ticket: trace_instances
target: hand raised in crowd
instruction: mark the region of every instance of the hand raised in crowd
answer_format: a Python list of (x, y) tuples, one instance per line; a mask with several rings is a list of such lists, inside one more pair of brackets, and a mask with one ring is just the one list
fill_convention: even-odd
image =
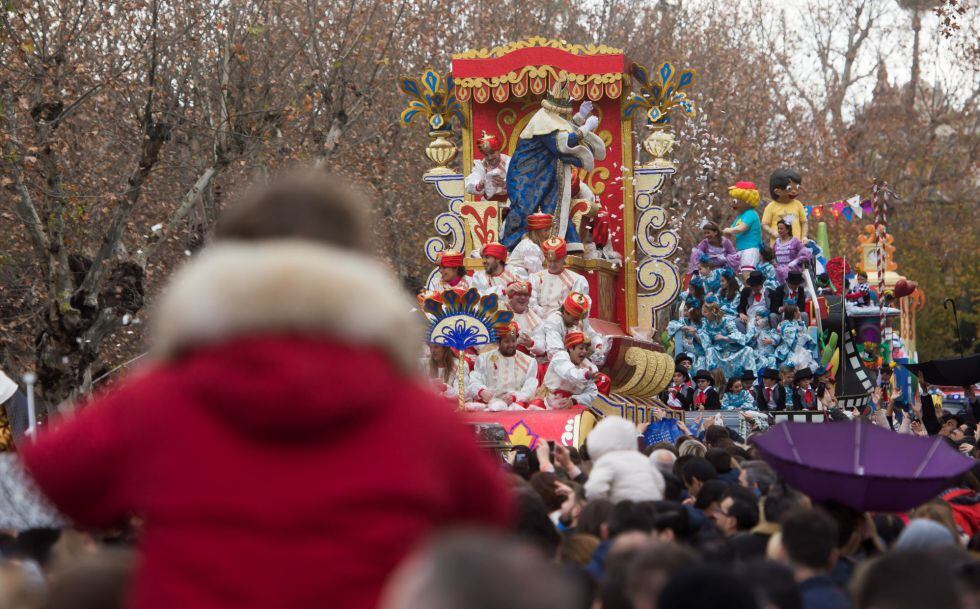
[(555, 464), (566, 470), (566, 472), (570, 472), (575, 466), (571, 458), (571, 455), (566, 446), (556, 444), (554, 452), (554, 458)]
[(663, 408), (657, 407), (653, 407), (655, 408), (650, 409), (650, 414), (652, 421), (659, 421), (663, 419), (666, 413)]
[(968, 455), (972, 452), (975, 447), (974, 445), (967, 443), (962, 443), (958, 446), (958, 450), (962, 453)]
[(919, 436), (923, 436), (927, 435), (922, 423), (920, 420), (913, 420), (910, 426), (912, 433)]
[(539, 441), (536, 446), (535, 450), (539, 463), (539, 471), (546, 472), (554, 472), (554, 467), (551, 461), (551, 455), (550, 448), (547, 442)]

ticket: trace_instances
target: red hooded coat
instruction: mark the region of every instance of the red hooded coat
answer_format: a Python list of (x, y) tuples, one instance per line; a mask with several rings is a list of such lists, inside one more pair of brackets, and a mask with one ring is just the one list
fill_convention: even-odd
[(176, 278), (160, 309), (157, 341), (163, 360), (149, 370), (96, 400), (73, 419), (55, 426), (24, 451), (24, 463), (46, 496), (81, 527), (107, 527), (134, 513), (144, 520), (140, 561), (129, 605), (140, 609), (374, 607), (385, 577), (414, 546), (437, 527), (463, 523), (504, 525), (511, 511), (503, 479), (446, 402), (431, 395), (404, 372), (415, 367), (412, 324), (411, 307), (384, 270), (358, 257), (318, 246), (285, 242), (259, 245), (219, 245), (205, 252)]

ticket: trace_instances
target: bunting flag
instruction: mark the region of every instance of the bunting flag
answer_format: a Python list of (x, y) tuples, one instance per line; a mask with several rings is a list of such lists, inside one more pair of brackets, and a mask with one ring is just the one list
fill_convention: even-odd
[(843, 218), (848, 221), (852, 221), (856, 218), (860, 219), (866, 214), (871, 215), (873, 208), (871, 199), (862, 199), (861, 195), (856, 194), (848, 198), (822, 204), (804, 206), (808, 218), (811, 217), (818, 219), (822, 219), (827, 216), (837, 219)]

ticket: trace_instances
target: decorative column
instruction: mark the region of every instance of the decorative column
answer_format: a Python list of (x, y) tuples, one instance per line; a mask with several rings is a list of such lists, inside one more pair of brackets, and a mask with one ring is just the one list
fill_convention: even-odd
[(647, 117), (646, 128), (648, 132), (642, 143), (644, 149), (650, 156), (650, 160), (634, 169), (634, 197), (636, 260), (626, 265), (629, 272), (635, 263), (635, 294), (637, 327), (650, 330), (656, 326), (656, 312), (669, 306), (679, 294), (681, 287), (681, 274), (670, 260), (677, 250), (678, 240), (677, 234), (668, 229), (668, 213), (657, 201), (655, 195), (660, 192), (675, 169), (669, 155), (675, 141), (670, 125), (671, 115), (677, 111), (691, 117), (696, 114), (694, 102), (687, 97), (687, 92), (696, 82), (696, 72), (692, 70), (676, 70), (671, 63), (665, 62), (658, 67), (653, 79), (645, 67), (633, 64), (632, 75), (639, 84), (638, 91), (631, 92), (624, 110), (627, 117), (644, 108)]
[[(461, 209), (464, 197), (464, 176), (449, 165), (458, 157), (458, 149), (454, 143), (451, 121), (455, 117), (465, 126), (465, 119), (461, 105), (456, 97), (454, 83), (451, 74), (444, 75), (431, 68), (426, 68), (419, 77), (402, 77), (399, 81), (400, 90), (411, 99), (399, 118), (404, 127), (411, 124), (416, 117), (424, 117), (428, 124), (430, 142), (425, 150), (425, 155), (435, 165), (422, 176), (424, 181), (434, 185), (438, 193), (447, 203), (447, 211), (439, 214), (434, 221), (435, 231), (441, 236), (428, 239), (425, 245), (425, 253), (428, 260), (436, 266), (439, 253), (448, 250), (465, 251), (466, 243), (464, 224)], [(426, 287), (431, 288), (437, 269), (428, 276)]]

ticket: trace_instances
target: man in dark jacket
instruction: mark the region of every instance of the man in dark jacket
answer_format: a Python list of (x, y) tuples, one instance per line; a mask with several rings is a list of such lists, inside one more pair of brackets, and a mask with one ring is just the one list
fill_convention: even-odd
[(693, 398), (693, 406), (695, 410), (720, 410), (720, 400), (717, 391), (714, 386), (714, 379), (707, 371), (702, 370), (696, 373), (694, 378), (697, 388), (694, 393)]
[(830, 576), (830, 572), (837, 560), (837, 549), (838, 531), (836, 522), (821, 507), (808, 510), (800, 510), (789, 513), (782, 521), (782, 543), (789, 565), (793, 570), (801, 593), (802, 609), (850, 609), (851, 604), (844, 592), (836, 585)]
[(780, 375), (778, 371), (770, 368), (765, 368), (762, 373), (762, 386), (757, 388), (756, 401), (756, 405), (760, 411), (766, 411), (785, 410), (787, 406), (787, 401), (788, 395), (785, 386), (779, 383), (780, 379)]
[(782, 314), (782, 307), (787, 304), (796, 305), (800, 312), (805, 315), (807, 310), (807, 300), (803, 284), (803, 276), (801, 271), (789, 271), (786, 282), (772, 291), (770, 298), (770, 312), (776, 314)]
[(752, 271), (747, 278), (747, 286), (741, 290), (737, 311), (739, 318), (743, 323), (748, 324), (751, 317), (760, 314), (768, 314), (771, 310), (772, 291), (764, 289), (764, 275), (758, 271)]

